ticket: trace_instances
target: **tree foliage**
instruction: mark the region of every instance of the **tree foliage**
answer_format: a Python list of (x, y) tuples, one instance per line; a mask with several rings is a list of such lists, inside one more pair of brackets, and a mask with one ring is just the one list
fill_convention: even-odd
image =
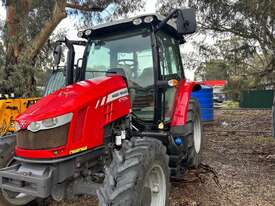
[(195, 1), (192, 1), (191, 6), (196, 7), (203, 15), (204, 22), (200, 22), (201, 29), (208, 29), (220, 32), (228, 32), (240, 37), (246, 41), (246, 48), (262, 56), (262, 64), (266, 69), (266, 73), (275, 70), (275, 1), (271, 0), (240, 0), (236, 1), (226, 0), (211, 1), (207, 3), (203, 0), (199, 0)]
[(138, 8), (142, 7), (142, 1), (134, 0), (117, 0), (113, 1), (107, 0), (100, 1), (84, 0), (49, 0), (45, 1), (39, 0), (4, 0), (1, 2), (5, 3), (6, 13), (5, 27), (3, 29), (2, 38), (4, 43), (5, 61), (3, 71), (4, 76), (0, 84), (0, 90), (5, 93), (16, 92), (17, 95), (30, 96), (35, 92), (35, 82), (34, 74), (36, 71), (36, 66), (41, 66), (41, 61), (37, 61), (48, 57), (49, 48), (51, 47), (51, 43), (49, 39), (54, 30), (61, 21), (69, 15), (81, 15), (81, 20), (86, 19), (91, 20), (91, 18), (96, 12), (100, 12), (111, 3), (117, 3), (117, 13), (120, 14), (124, 12), (128, 12)]
[[(228, 68), (238, 68), (235, 73), (239, 75), (244, 76), (254, 82), (253, 79), (257, 79), (258, 87), (263, 83), (275, 86), (275, 15), (275, 0), (194, 0), (190, 1), (172, 0), (161, 0), (160, 2), (162, 5), (161, 12), (166, 13), (173, 8), (185, 7), (188, 6), (196, 9), (199, 29), (199, 32), (209, 35), (209, 34), (213, 35), (217, 39), (226, 40), (227, 42), (220, 42), (221, 46), (217, 44), (208, 48), (204, 41), (201, 46), (202, 55), (206, 56), (205, 63), (208, 64), (211, 58), (225, 58), (223, 59), (230, 67)], [(213, 51), (217, 52), (213, 57)]]
[(217, 41), (217, 43), (211, 47), (201, 47), (201, 53), (203, 57), (207, 55), (208, 59), (205, 63), (200, 65), (199, 69), (197, 71), (197, 75), (202, 77), (203, 80), (226, 79), (228, 82), (226, 90), (234, 100), (238, 100), (239, 94), (241, 90), (264, 89), (270, 85), (274, 80), (271, 75), (266, 75), (264, 76), (258, 75), (265, 71), (265, 69), (262, 65), (261, 57), (254, 54), (256, 53), (247, 48), (246, 41), (239, 37), (233, 37), (223, 40)]

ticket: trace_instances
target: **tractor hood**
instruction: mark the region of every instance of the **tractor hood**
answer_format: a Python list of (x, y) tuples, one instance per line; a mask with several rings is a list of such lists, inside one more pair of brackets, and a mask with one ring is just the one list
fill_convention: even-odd
[(104, 77), (100, 77), (89, 80), (82, 81), (65, 87), (60, 89), (49, 95), (43, 98), (29, 108), (22, 114), (18, 116), (16, 120), (19, 124), (21, 128), (26, 128), (31, 122), (38, 121), (59, 116), (68, 113), (77, 111), (81, 108), (88, 105), (95, 104), (99, 98), (104, 97), (109, 94), (117, 90), (127, 87), (125, 82), (121, 76), (116, 75), (114, 76)]

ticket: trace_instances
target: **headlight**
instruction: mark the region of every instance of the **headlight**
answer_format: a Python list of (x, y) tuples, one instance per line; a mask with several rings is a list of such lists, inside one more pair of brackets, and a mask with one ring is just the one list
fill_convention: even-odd
[(57, 125), (58, 121), (58, 119), (56, 118), (49, 118), (51, 119), (42, 120), (42, 125), (47, 128), (51, 128)]
[(38, 122), (33, 122), (26, 128), (29, 130), (33, 132), (39, 131), (41, 126), (41, 122), (37, 121)]
[(70, 113), (56, 117), (51, 118), (39, 121), (33, 122), (27, 127), (28, 130), (33, 132), (37, 132), (37, 131), (49, 129), (58, 127), (64, 125), (68, 123), (72, 120), (73, 114), (74, 113)]

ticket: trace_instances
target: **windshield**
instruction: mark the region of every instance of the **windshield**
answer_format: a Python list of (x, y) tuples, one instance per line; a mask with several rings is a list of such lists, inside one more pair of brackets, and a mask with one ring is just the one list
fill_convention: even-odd
[(129, 33), (126, 37), (120, 36), (97, 40), (92, 40), (88, 49), (88, 55), (85, 76), (86, 79), (91, 79), (96, 77), (105, 75), (109, 71), (114, 71), (119, 70), (123, 72), (127, 79), (128, 83), (132, 106), (132, 110), (140, 119), (149, 121), (153, 120), (154, 110), (154, 86), (153, 59), (150, 35), (135, 35), (129, 36)]

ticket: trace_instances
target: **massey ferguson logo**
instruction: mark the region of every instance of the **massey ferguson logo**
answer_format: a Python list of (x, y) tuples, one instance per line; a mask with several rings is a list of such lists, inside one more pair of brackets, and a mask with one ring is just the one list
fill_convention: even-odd
[(29, 123), (27, 120), (19, 120), (18, 122), (21, 128), (24, 129), (28, 127)]

